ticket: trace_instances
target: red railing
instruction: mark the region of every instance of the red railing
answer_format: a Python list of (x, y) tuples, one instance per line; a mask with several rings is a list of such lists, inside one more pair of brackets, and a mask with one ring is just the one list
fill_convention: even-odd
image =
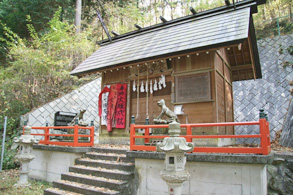
[[(31, 135), (38, 136), (44, 136), (44, 139), (39, 141), (39, 144), (50, 145), (70, 146), (75, 147), (90, 147), (94, 145), (94, 126), (88, 127), (84, 127), (76, 125), (74, 126), (65, 126), (37, 127), (31, 127), (32, 129), (37, 130), (42, 130), (45, 132), (43, 133), (31, 133)], [(52, 134), (50, 133), (50, 129), (73, 129), (73, 134)], [(65, 137), (73, 137), (73, 140), (52, 141), (49, 139), (53, 136), (56, 137), (60, 136)], [(89, 135), (83, 134), (79, 134), (79, 130), (87, 130), (91, 131)], [(79, 138), (81, 137), (86, 137), (90, 138), (90, 140), (86, 142), (80, 142)]]
[[(212, 123), (190, 124), (183, 124), (179, 125), (183, 128), (186, 128), (186, 134), (181, 137), (185, 137), (187, 142), (191, 142), (195, 139), (208, 138), (260, 138), (260, 147), (195, 147), (193, 152), (214, 153), (247, 153), (268, 155), (271, 150), (270, 144), (270, 140), (269, 123), (264, 119), (260, 119), (259, 121), (251, 122), (241, 122), (219, 123)], [(130, 129), (130, 150), (156, 151), (156, 146), (144, 145), (136, 145), (135, 139), (139, 139), (140, 138), (144, 139), (144, 144), (149, 144), (150, 140), (154, 138), (158, 139), (162, 139), (169, 136), (165, 135), (150, 135), (149, 130), (151, 128), (168, 128), (168, 125), (141, 125), (131, 124)], [(243, 126), (246, 125), (259, 125), (260, 134), (246, 135), (192, 135), (192, 127), (207, 127), (230, 126)], [(136, 129), (145, 129), (145, 135), (136, 135)]]

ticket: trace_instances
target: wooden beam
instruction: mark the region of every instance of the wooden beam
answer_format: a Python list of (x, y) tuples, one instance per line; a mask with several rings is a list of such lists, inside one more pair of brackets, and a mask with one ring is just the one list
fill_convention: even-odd
[(243, 50), (241, 50), (242, 60), (243, 60), (243, 64), (247, 64), (246, 63)]
[(222, 52), (220, 50), (216, 50), (216, 52), (218, 55), (223, 61), (226, 67), (230, 70), (231, 70), (231, 64), (230, 66), (229, 62), (226, 61), (223, 56)]
[(252, 64), (251, 64), (253, 72), (254, 79), (256, 79), (256, 76), (255, 63), (253, 56), (252, 45), (250, 37), (250, 33), (249, 32), (248, 41), (248, 47), (251, 60)]
[(235, 64), (237, 66), (238, 66), (237, 59), (235, 51), (235, 48), (233, 46), (232, 50), (234, 58)]
[(100, 21), (102, 25), (102, 26), (105, 31), (107, 35), (109, 40), (110, 40), (111, 43), (112, 41), (112, 39), (106, 26), (101, 15), (99, 11), (97, 9), (97, 14)]
[(219, 72), (220, 71), (216, 70), (216, 73), (218, 73), (220, 77), (221, 76), (224, 80), (225, 81), (231, 86), (232, 86), (232, 83), (226, 79), (224, 75)]
[(236, 71), (243, 70), (252, 69), (252, 64), (248, 64), (244, 65), (232, 66), (232, 71)]

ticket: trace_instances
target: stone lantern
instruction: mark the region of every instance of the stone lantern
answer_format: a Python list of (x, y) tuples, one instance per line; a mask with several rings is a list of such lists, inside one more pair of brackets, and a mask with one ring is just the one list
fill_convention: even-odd
[(167, 183), (168, 187), (169, 195), (181, 195), (181, 187), (183, 182), (189, 179), (190, 174), (185, 170), (186, 158), (183, 152), (189, 152), (193, 151), (194, 147), (193, 143), (187, 143), (185, 138), (179, 136), (181, 132), (180, 124), (175, 121), (169, 124), (169, 129), (168, 134), (169, 132), (170, 137), (164, 138), (163, 142), (157, 143), (157, 152), (166, 152), (165, 159), (165, 168), (160, 174), (161, 178)]
[(18, 186), (29, 186), (28, 179), (29, 168), (28, 167), (29, 162), (35, 158), (35, 157), (32, 153), (32, 145), (38, 143), (34, 137), (35, 136), (30, 135), (31, 133), (31, 127), (27, 126), (24, 129), (24, 135), (22, 135), (18, 138), (14, 138), (14, 142), (18, 144), (19, 144), (19, 151), (17, 155), (16, 154), (16, 158), (21, 164), (21, 166), (19, 180), (17, 184), (14, 185)]

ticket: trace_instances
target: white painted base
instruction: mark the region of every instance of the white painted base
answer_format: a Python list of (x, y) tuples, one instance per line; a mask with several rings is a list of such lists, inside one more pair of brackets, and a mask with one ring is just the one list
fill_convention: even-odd
[[(267, 195), (267, 186), (266, 165), (262, 164), (251, 164), (229, 163), (220, 163), (198, 162), (186, 162), (186, 169), (190, 174), (190, 179), (182, 184), (182, 195), (215, 195), (213, 194), (222, 195)], [(168, 186), (160, 177), (160, 171), (164, 169), (164, 160), (142, 159), (136, 158), (135, 161), (136, 169), (138, 173), (139, 181), (137, 194), (152, 195), (168, 195)]]
[(30, 171), (29, 172), (29, 178), (51, 182), (61, 179), (61, 174), (69, 171), (69, 167), (73, 165), (74, 165), (75, 159), (80, 157), (83, 155), (80, 153), (71, 153), (54, 151), (50, 151), (34, 149), (32, 153), (36, 156), (35, 159), (30, 162), (29, 167)]

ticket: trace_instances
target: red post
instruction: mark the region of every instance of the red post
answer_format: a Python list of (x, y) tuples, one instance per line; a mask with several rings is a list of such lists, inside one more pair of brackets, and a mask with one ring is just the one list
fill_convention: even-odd
[[(186, 134), (190, 136), (192, 135), (192, 130), (191, 125), (189, 125), (185, 128), (187, 128), (187, 130)], [(192, 142), (192, 138), (187, 138), (186, 141), (188, 142)]]
[(78, 134), (79, 136), (78, 131), (79, 130), (78, 125), (74, 125), (74, 133), (73, 142), (73, 146), (76, 147), (78, 146)]
[(267, 136), (268, 148), (268, 152), (271, 152), (271, 148), (270, 135), (269, 122), (267, 122), (266, 125)]
[[(149, 128), (145, 128), (145, 136), (149, 136)], [(145, 144), (148, 143), (149, 143), (149, 138), (145, 138)]]
[(45, 141), (44, 145), (45, 143), (46, 145), (49, 140), (49, 128), (48, 127), (45, 127), (44, 131), (45, 129), (44, 135), (45, 133), (44, 139), (44, 143)]
[(90, 136), (91, 134), (90, 139), (90, 146), (93, 146), (94, 144), (94, 126), (93, 126), (91, 127), (90, 128)]
[(268, 149), (269, 145), (267, 135), (268, 137), (267, 128), (267, 124), (266, 119), (259, 119), (260, 125), (261, 142), (262, 153), (263, 155), (267, 155), (269, 154), (269, 150)]
[(133, 150), (133, 146), (135, 145), (135, 137), (134, 139), (135, 133), (135, 126), (134, 128), (135, 124), (131, 124), (130, 127), (130, 150)]

